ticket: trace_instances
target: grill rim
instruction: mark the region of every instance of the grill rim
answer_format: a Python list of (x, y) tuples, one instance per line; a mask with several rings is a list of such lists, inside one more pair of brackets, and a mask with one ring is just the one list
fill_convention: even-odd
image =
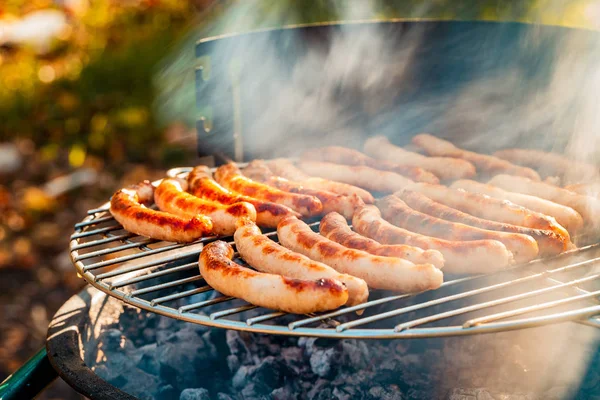
[[(138, 271), (178, 260), (177, 265), (169, 268), (181, 268), (184, 264), (193, 269), (193, 262), (185, 263), (180, 261), (199, 254), (193, 251), (187, 256), (167, 259), (159, 258), (155, 265), (134, 266), (119, 273), (115, 270), (104, 274), (94, 275), (93, 270), (109, 265), (119, 265), (119, 263), (101, 263), (101, 267), (89, 268), (83, 262), (86, 258), (79, 255), (81, 247), (79, 240), (93, 235), (85, 235), (85, 229), (94, 226), (93, 222), (99, 213), (102, 222), (111, 221), (106, 218), (110, 203), (106, 202), (101, 206), (88, 212), (88, 216), (75, 226), (75, 231), (70, 242), (70, 255), (77, 271), (88, 283), (106, 294), (134, 307), (176, 319), (211, 327), (266, 334), (344, 339), (399, 339), (462, 336), (524, 329), (567, 321), (583, 322), (587, 325), (600, 326), (600, 321), (593, 316), (600, 314), (600, 305), (597, 301), (591, 306), (545, 316), (533, 317), (479, 324), (470, 323), (483, 317), (471, 318), (460, 325), (453, 325), (441, 327), (408, 327), (411, 329), (399, 329), (417, 320), (412, 320), (389, 329), (371, 328), (355, 328), (351, 326), (367, 324), (362, 318), (351, 321), (334, 328), (314, 328), (302, 326), (328, 318), (341, 315), (382, 303), (399, 300), (417, 295), (413, 294), (394, 295), (369, 301), (367, 306), (344, 307), (309, 318), (303, 318), (287, 325), (273, 325), (257, 323), (280, 317), (287, 314), (270, 309), (268, 314), (237, 321), (220, 317), (236, 314), (258, 307), (249, 304), (204, 316), (189, 311), (231, 300), (225, 296), (175, 308), (162, 305), (170, 296), (149, 301), (136, 297), (140, 292), (127, 293), (118, 289), (126, 285), (103, 282), (102, 279), (119, 276), (124, 279)], [(599, 242), (592, 245), (564, 253), (552, 258), (538, 259), (528, 263), (511, 267), (507, 270), (517, 270), (533, 263), (547, 262), (553, 259), (571, 255), (600, 246)], [(554, 282), (553, 286), (571, 287), (583, 295), (591, 293), (569, 283), (549, 278), (552, 273), (547, 270), (540, 273), (532, 272), (529, 277), (536, 275), (550, 279)], [(169, 244), (162, 248), (178, 249), (201, 244), (220, 239), (232, 242), (231, 237), (226, 238), (208, 237), (190, 244)], [(496, 275), (505, 271), (496, 273), (475, 275), (444, 282), (444, 286)], [(166, 176), (181, 176), (190, 171), (191, 167), (172, 168), (167, 172)], [(212, 290), (208, 284), (189, 291), (187, 295), (175, 298), (182, 298)], [(117, 235), (117, 241), (128, 241), (133, 237), (145, 238), (133, 235)], [(152, 254), (161, 253), (149, 248), (140, 242), (140, 249), (144, 247)], [(584, 260), (590, 263), (600, 263), (600, 257)], [(469, 292), (468, 290), (440, 297), (441, 299)], [(502, 281), (508, 286), (518, 277)], [(573, 263), (565, 265), (562, 264), (554, 270), (577, 264)], [(371, 322), (391, 317), (389, 316), (377, 318)], [(401, 307), (391, 312), (397, 312), (408, 307)], [(143, 255), (135, 258), (143, 259), (148, 255)], [(486, 285), (480, 289), (484, 289), (495, 285)], [(172, 296), (178, 296), (185, 292), (178, 292)], [(237, 163), (241, 168), (247, 163)], [(198, 273), (197, 281), (203, 279)], [(452, 307), (451, 312), (461, 308)], [(112, 252), (121, 251), (121, 246)], [(499, 314), (495, 312), (485, 318)], [(99, 228), (100, 233), (108, 233)], [(171, 280), (160, 284), (169, 284)], [(160, 180), (152, 183), (157, 184)]]

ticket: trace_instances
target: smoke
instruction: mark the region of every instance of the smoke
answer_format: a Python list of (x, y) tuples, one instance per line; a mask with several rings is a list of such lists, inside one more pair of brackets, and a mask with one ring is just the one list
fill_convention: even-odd
[[(210, 54), (210, 76), (197, 92), (193, 67), (197, 62), (192, 49), (198, 34), (195, 30), (166, 63), (157, 76), (157, 84), (162, 90), (156, 107), (164, 121), (182, 119), (193, 125), (198, 117), (196, 103), (212, 108), (213, 131), (199, 133), (200, 147), (205, 146), (209, 152), (223, 151), (233, 157), (235, 136), (243, 146), (243, 158), (293, 156), (308, 148), (330, 144), (359, 148), (369, 135), (384, 134), (400, 145), (408, 144), (415, 134), (424, 131), (443, 137), (464, 148), (485, 152), (511, 147), (536, 148), (563, 153), (577, 161), (596, 163), (600, 158), (599, 112), (600, 76), (600, 41), (596, 33), (535, 25), (468, 23), (429, 24), (425, 23), (373, 24), (357, 22), (333, 27), (255, 33), (238, 38), (233, 37), (199, 45)], [(289, 3), (275, 0), (260, 8), (252, 1), (231, 11), (223, 10), (217, 20), (203, 30), (239, 31), (271, 21), (277, 27), (282, 12), (288, 15), (287, 21), (303, 22), (301, 7), (283, 10)], [(581, 328), (572, 323), (553, 330), (559, 334), (536, 338), (537, 350), (552, 349), (573, 374), (564, 377), (565, 384), (576, 384), (586, 363), (585, 351), (568, 352), (570, 338), (581, 336)], [(377, 16), (381, 10), (368, 1), (347, 1), (329, 10), (329, 20), (358, 20)], [(410, 13), (415, 17), (428, 15), (434, 2), (424, 2)], [(557, 369), (553, 367), (546, 376), (538, 376), (532, 385), (549, 385)], [(581, 340), (590, 345), (597, 337), (591, 335)], [(503, 363), (500, 349), (494, 362)]]

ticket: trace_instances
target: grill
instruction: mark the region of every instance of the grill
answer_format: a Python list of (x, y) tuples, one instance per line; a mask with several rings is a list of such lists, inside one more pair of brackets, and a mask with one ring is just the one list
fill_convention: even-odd
[[(597, 298), (600, 294), (600, 246), (589, 234), (576, 238), (579, 248), (549, 259), (540, 259), (493, 274), (448, 278), (441, 288), (431, 292), (397, 295), (375, 291), (367, 303), (315, 315), (293, 315), (260, 308), (230, 297), (217, 295), (203, 280), (199, 273), (197, 260), (202, 247), (217, 237), (206, 238), (189, 245), (167, 243), (132, 235), (124, 230), (111, 216), (106, 205), (88, 212), (88, 217), (76, 225), (70, 246), (71, 256), (80, 275), (96, 288), (131, 305), (166, 316), (198, 324), (237, 330), (284, 335), (366, 339), (439, 337), (504, 331), (574, 320), (600, 328), (600, 319), (594, 317), (600, 310)], [(191, 168), (177, 168), (169, 171), (167, 175), (184, 177)], [(206, 297), (196, 302), (193, 296), (202, 294)], [(269, 237), (276, 240), (276, 232), (266, 232)], [(310, 226), (318, 232), (319, 221)], [(230, 236), (224, 240), (235, 246)], [(235, 261), (244, 263), (236, 254)]]

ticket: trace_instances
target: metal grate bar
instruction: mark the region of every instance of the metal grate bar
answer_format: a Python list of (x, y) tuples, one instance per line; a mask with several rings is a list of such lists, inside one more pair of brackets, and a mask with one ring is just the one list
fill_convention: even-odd
[(152, 306), (155, 306), (162, 303), (183, 298), (196, 294), (200, 294), (208, 291), (215, 290), (211, 287), (207, 285), (199, 288), (193, 289), (178, 293), (154, 299), (150, 302)]
[(129, 255), (119, 257), (88, 265), (84, 268), (84, 272), (105, 267), (108, 266), (133, 260), (148, 256), (154, 254), (156, 254), (183, 247), (185, 246), (181, 244), (175, 244), (159, 248), (148, 250), (144, 253), (137, 253)]
[(122, 287), (148, 280), (174, 273), (192, 269), (198, 269), (198, 263), (194, 262), (190, 263), (150, 273), (146, 275), (139, 276), (121, 281), (115, 282), (110, 285), (110, 288), (113, 289)]
[[(127, 273), (137, 271), (148, 268), (176, 261), (181, 258), (174, 259), (170, 258), (162, 258), (156, 260), (150, 261), (142, 264), (134, 265), (128, 267), (122, 268), (104, 273), (96, 275), (94, 280), (98, 281), (109, 278), (118, 276)], [(180, 257), (185, 258), (189, 256), (187, 255)]]
[(131, 295), (141, 295), (149, 293), (156, 291), (173, 287), (181, 285), (204, 279), (199, 275), (194, 276), (164, 283), (162, 284), (155, 285), (141, 289), (135, 290), (131, 292)]
[(93, 225), (97, 225), (104, 222), (113, 221), (114, 217), (111, 215), (108, 216), (80, 222), (78, 223), (74, 226), (76, 230), (88, 226)]
[[(346, 307), (329, 313), (321, 314), (317, 316), (293, 322), (288, 325), (288, 328), (292, 330), (302, 326), (323, 320), (323, 319), (336, 317), (353, 312), (361, 312), (366, 308), (387, 303), (389, 302), (398, 300), (415, 296), (425, 292), (417, 292), (419, 293), (406, 294), (386, 297), (350, 307)], [(451, 286), (455, 284), (462, 283), (482, 276), (477, 276), (458, 279), (452, 281), (444, 282), (441, 287)]]
[(76, 233), (71, 236), (71, 240), (78, 239), (95, 235), (109, 232), (117, 230), (121, 230), (124, 228), (120, 225), (112, 225), (112, 226), (86, 231), (80, 233)]
[(235, 298), (228, 296), (223, 296), (200, 302), (195, 303), (185, 306), (180, 307), (178, 310), (181, 313), (200, 308), (221, 303), (235, 299)]
[(400, 324), (399, 324), (393, 329), (396, 331), (400, 331), (411, 328), (415, 326), (427, 323), (477, 310), (507, 303), (536, 296), (537, 295), (546, 293), (569, 286), (593, 280), (599, 278), (600, 275), (596, 274), (588, 277), (558, 285), (531, 291), (486, 302), (441, 313)]
[(226, 310), (213, 313), (210, 314), (210, 319), (213, 320), (239, 313), (247, 311), (258, 308), (257, 306), (250, 304), (247, 305), (238, 307)]
[(546, 271), (539, 273), (496, 284), (449, 296), (411, 306), (406, 307), (354, 321), (343, 324), (337, 327), (337, 331), (341, 331), (353, 327), (358, 326), (403, 314), (420, 309), (426, 308), (431, 306), (438, 305), (459, 299), (492, 291), (533, 280), (546, 276), (551, 273), (555, 273), (564, 272), (590, 264), (598, 261), (598, 259), (592, 259), (562, 267), (551, 271)]
[(571, 297), (565, 298), (516, 309), (489, 315), (484, 317), (476, 318), (466, 321), (463, 325), (464, 328), (469, 328), (473, 326), (519, 315), (535, 311), (538, 311), (566, 304), (600, 296), (600, 290), (596, 291)]
[[(109, 235), (105, 238), (81, 243), (71, 246), (71, 251), (74, 251), (86, 248), (98, 246), (118, 241), (124, 240), (130, 238), (137, 236), (128, 232), (123, 234), (117, 235)], [(106, 253), (109, 254), (111, 253)]]
[(108, 254), (114, 253), (129, 249), (136, 248), (158, 242), (155, 240), (151, 239), (147, 239), (139, 242), (131, 242), (118, 247), (112, 248), (107, 248), (105, 249), (83, 254), (78, 256), (74, 258), (74, 261), (79, 261)]
[(250, 326), (254, 324), (262, 322), (280, 317), (286, 315), (286, 313), (282, 312), (275, 312), (271, 313), (255, 317), (247, 319), (246, 324)]
[(109, 209), (109, 205), (107, 204), (103, 206), (95, 209), (88, 210), (87, 214), (90, 215), (92, 215), (108, 211)]

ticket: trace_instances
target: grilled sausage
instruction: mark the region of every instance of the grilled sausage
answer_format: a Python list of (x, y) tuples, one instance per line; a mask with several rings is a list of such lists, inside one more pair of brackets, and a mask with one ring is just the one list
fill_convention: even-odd
[(373, 191), (386, 193), (397, 191), (413, 183), (413, 181), (401, 175), (391, 172), (378, 170), (365, 166), (350, 166), (323, 162), (311, 161), (300, 161), (298, 165), (303, 170), (309, 174), (361, 187)]
[(303, 172), (287, 159), (276, 159), (267, 162), (267, 166), (278, 176), (294, 181), (302, 183), (305, 187), (317, 190), (324, 190), (347, 196), (357, 195), (364, 203), (371, 204), (374, 202), (373, 196), (367, 191), (358, 187), (338, 182), (316, 177), (312, 177)]
[(350, 275), (341, 274), (332, 268), (322, 263), (313, 260), (301, 254), (292, 251), (278, 244), (261, 233), (260, 229), (253, 222), (248, 222), (236, 231), (234, 235), (237, 250), (245, 261), (254, 268), (262, 272), (282, 275), (289, 278), (299, 279), (314, 280), (325, 278), (335, 279), (343, 283), (348, 288), (348, 306), (364, 303), (368, 298), (369, 293), (367, 285), (363, 280)]
[(565, 189), (579, 194), (593, 197), (600, 198), (600, 183), (596, 182), (591, 183), (584, 183), (574, 184), (568, 185), (564, 187)]
[(246, 202), (251, 204), (255, 207), (257, 215), (256, 220), (257, 224), (262, 227), (275, 228), (282, 219), (288, 216), (300, 216), (300, 214), (289, 208), (280, 204), (256, 199), (248, 196), (244, 196), (230, 191), (223, 187), (213, 180), (209, 168), (205, 166), (196, 166), (188, 175), (189, 190), (194, 196), (226, 205), (242, 202)]
[(213, 227), (212, 220), (204, 215), (196, 215), (191, 218), (184, 218), (163, 212), (150, 209), (146, 207), (152, 203), (154, 195), (154, 186), (148, 181), (144, 181), (136, 185), (118, 191), (111, 197), (110, 211), (114, 217), (127, 231), (152, 238), (162, 240), (178, 242), (191, 242), (209, 234)]
[(532, 181), (526, 178), (508, 175), (497, 175), (488, 182), (488, 183), (507, 190), (539, 197), (555, 202), (574, 209), (582, 216), (585, 222), (591, 225), (595, 228), (600, 224), (600, 200), (590, 196), (583, 195), (546, 183)]
[(249, 178), (287, 192), (296, 193), (314, 196), (320, 200), (323, 205), (323, 215), (332, 211), (339, 212), (348, 218), (351, 218), (356, 207), (364, 205), (364, 203), (358, 196), (354, 195), (350, 196), (342, 195), (329, 191), (312, 189), (304, 187), (302, 183), (292, 181), (274, 175), (262, 160), (253, 160), (242, 172)]
[(208, 216), (213, 222), (213, 232), (218, 235), (232, 235), (241, 221), (246, 220), (256, 221), (256, 211), (252, 204), (241, 202), (225, 206), (218, 203), (200, 198), (186, 192), (188, 185), (186, 181), (178, 178), (164, 178), (154, 193), (154, 200), (159, 209), (166, 212), (183, 217), (193, 217), (199, 214)]
[(420, 183), (415, 183), (406, 189), (421, 193), (433, 200), (477, 217), (524, 227), (546, 230), (550, 230), (564, 237), (570, 241), (570, 236), (566, 229), (556, 222), (554, 218), (528, 209), (517, 205), (507, 200), (501, 200), (480, 194), (467, 192), (461, 189), (453, 189), (440, 185), (435, 185)]
[(551, 231), (528, 228), (484, 219), (473, 216), (447, 206), (438, 202), (432, 200), (420, 193), (411, 191), (402, 191), (394, 194), (401, 199), (412, 208), (426, 214), (449, 221), (458, 222), (463, 224), (488, 230), (528, 235), (537, 241), (540, 254), (545, 255), (554, 255), (570, 249), (574, 245), (563, 237)]
[(416, 265), (409, 261), (400, 258), (376, 256), (363, 251), (347, 248), (316, 233), (304, 222), (294, 217), (288, 217), (278, 225), (277, 231), (280, 242), (286, 247), (330, 266), (340, 272), (345, 273), (361, 278), (372, 288), (406, 292), (415, 292), (437, 288), (443, 283), (443, 275), (441, 271), (431, 264)]
[(207, 283), (222, 294), (242, 299), (257, 306), (298, 314), (302, 314), (335, 309), (346, 303), (348, 299), (348, 290), (340, 281), (333, 279), (321, 279), (313, 281), (286, 278), (279, 275), (258, 272), (239, 265), (232, 261), (234, 251), (230, 245), (222, 241), (215, 241), (205, 246), (200, 255), (199, 262), (200, 273)]
[(368, 205), (358, 209), (353, 218), (353, 227), (359, 233), (384, 244), (407, 244), (426, 249), (433, 249), (441, 252), (445, 260), (444, 270), (453, 273), (478, 273), (489, 272), (505, 268), (514, 262), (512, 254), (501, 242), (494, 240), (482, 240), (463, 242), (449, 241), (418, 234), (395, 226), (383, 219), (378, 208), (372, 205)]
[(375, 202), (380, 210), (383, 218), (397, 226), (419, 234), (448, 240), (463, 241), (483, 240), (485, 239), (496, 240), (504, 244), (508, 250), (512, 252), (516, 262), (526, 262), (535, 258), (539, 251), (537, 243), (531, 236), (520, 234), (487, 230), (455, 222), (448, 221), (422, 213), (411, 208), (399, 198), (394, 196), (388, 196)]
[(505, 160), (493, 156), (481, 154), (461, 149), (447, 141), (428, 134), (418, 134), (412, 140), (413, 143), (425, 151), (428, 155), (437, 156), (444, 156), (460, 158), (468, 161), (474, 164), (479, 174), (484, 173), (488, 175), (494, 175), (500, 173), (505, 173), (524, 176), (534, 180), (540, 180), (540, 176), (532, 169), (515, 165)]
[(383, 245), (372, 239), (370, 239), (352, 231), (345, 218), (341, 215), (332, 211), (321, 220), (319, 227), (321, 235), (346, 247), (365, 251), (371, 254), (382, 256), (403, 258), (416, 264), (432, 264), (440, 269), (444, 266), (444, 260), (442, 254), (435, 250), (424, 250), (417, 247), (406, 245)]
[(583, 221), (581, 216), (578, 212), (571, 208), (539, 197), (507, 191), (492, 185), (477, 182), (470, 180), (457, 180), (449, 187), (459, 189), (463, 189), (470, 192), (483, 194), (498, 199), (508, 200), (516, 204), (537, 212), (554, 217), (560, 225), (564, 226), (570, 234), (577, 232), (583, 225)]
[(329, 146), (310, 150), (302, 154), (302, 159), (313, 161), (322, 161), (337, 164), (356, 166), (367, 166), (375, 169), (397, 173), (417, 182), (439, 183), (439, 179), (432, 173), (422, 168), (411, 165), (404, 165), (396, 164), (386, 161), (377, 160), (358, 151), (349, 148), (338, 146)]
[(376, 159), (391, 162), (395, 164), (420, 167), (426, 170), (430, 171), (442, 180), (453, 180), (463, 178), (467, 178), (475, 176), (476, 172), (474, 165), (467, 161), (459, 158), (445, 157), (429, 157), (416, 153), (408, 151), (398, 146), (393, 145), (385, 136), (376, 136), (368, 139), (364, 145), (364, 150), (367, 154)]
[(252, 180), (244, 176), (235, 164), (231, 163), (218, 167), (214, 174), (217, 182), (231, 190), (252, 197), (262, 200), (282, 204), (298, 212), (304, 216), (312, 216), (319, 215), (322, 211), (322, 204), (316, 197), (286, 192)]
[(598, 168), (593, 165), (572, 160), (559, 154), (537, 150), (527, 149), (507, 149), (495, 152), (495, 156), (513, 163), (535, 169), (545, 177), (550, 176), (557, 176), (565, 181), (578, 180), (593, 180), (598, 178)]

